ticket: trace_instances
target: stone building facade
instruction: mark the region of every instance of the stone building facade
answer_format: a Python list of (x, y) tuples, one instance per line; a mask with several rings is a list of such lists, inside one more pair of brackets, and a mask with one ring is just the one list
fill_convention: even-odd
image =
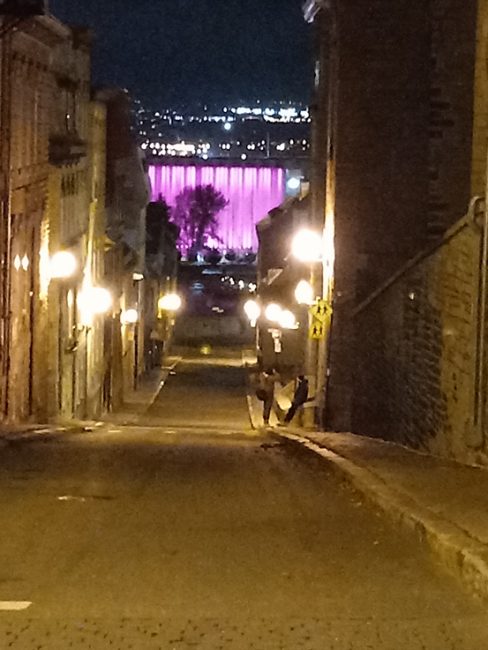
[(486, 61), (482, 53), (486, 47), (486, 4), (484, 0), (431, 0), (423, 2), (376, 0), (367, 3), (360, 0), (336, 1), (309, 0), (305, 5), (306, 16), (315, 22), (319, 43), (316, 85), (318, 119), (314, 139), (320, 147), (326, 142), (326, 177), (312, 179), (312, 194), (326, 190), (321, 219), (333, 221), (335, 249), (334, 276), (334, 314), (328, 354), (329, 375), (327, 385), (326, 424), (334, 430), (351, 430), (354, 420), (353, 372), (357, 362), (355, 342), (365, 331), (358, 332), (352, 316), (358, 305), (417, 253), (443, 237), (445, 232), (466, 213), (472, 196), (483, 191), (486, 168), (486, 104), (479, 100), (485, 91)]
[[(107, 209), (107, 170), (121, 164), (113, 150), (117, 127), (112, 128), (110, 141), (107, 125), (108, 101), (91, 98), (91, 35), (85, 29), (68, 27), (47, 14), (21, 23), (0, 40), (0, 202), (1, 210), (0, 249), (0, 419), (7, 422), (46, 421), (55, 418), (96, 418), (113, 400), (113, 386), (106, 381), (107, 349), (112, 367), (122, 366), (122, 349), (113, 350), (107, 330), (121, 331), (120, 304), (116, 297), (113, 311), (108, 305), (105, 312), (94, 303), (94, 294), (106, 288), (110, 269)], [(148, 194), (142, 162), (135, 150), (136, 173), (114, 189), (110, 200), (125, 193), (137, 204), (138, 216), (135, 269), (143, 270), (144, 225), (142, 216)], [(70, 254), (76, 266), (72, 273), (53, 274), (52, 261), (57, 253)], [(143, 199), (128, 186), (134, 178), (143, 183)], [(138, 299), (130, 268), (130, 301)], [(137, 376), (144, 363), (138, 360), (136, 369), (128, 368), (127, 373)], [(124, 216), (130, 224), (132, 216), (127, 210)], [(123, 259), (129, 247), (119, 249)]]
[(21, 25), (15, 32), (10, 32), (0, 40), (1, 58), (0, 126), (1, 130), (1, 201), (2, 207), (0, 292), (1, 296), (1, 414), (10, 420), (24, 420), (35, 416), (38, 408), (46, 403), (45, 386), (46, 373), (44, 332), (47, 321), (47, 297), (40, 283), (43, 241), (47, 234), (47, 225), (44, 217), (49, 181), (49, 138), (53, 75), (51, 65), (52, 50), (66, 37), (66, 29), (55, 20), (47, 17), (40, 17)]
[(91, 147), (90, 60), (90, 34), (83, 30), (66, 28), (66, 37), (52, 51), (52, 69), (53, 75), (49, 140), (49, 182), (47, 218), (49, 225), (49, 256), (61, 251), (70, 252), (76, 260), (77, 270), (71, 277), (50, 280), (49, 307), (52, 325), (49, 331), (52, 338), (50, 361), (50, 380), (56, 403), (51, 405), (52, 410), (65, 418), (88, 416), (88, 343), (94, 323), (84, 322), (79, 307), (81, 293), (87, 285), (92, 286), (91, 270), (92, 262), (91, 185), (90, 152)]
[[(118, 407), (123, 403), (124, 395), (137, 387), (139, 378), (145, 370), (144, 340), (145, 326), (144, 300), (146, 277), (145, 260), (146, 208), (150, 200), (149, 182), (141, 151), (137, 146), (131, 130), (130, 99), (125, 90), (107, 87), (98, 91), (96, 95), (97, 100), (105, 104), (107, 112), (107, 160), (105, 194), (106, 198), (106, 224), (109, 243), (105, 259), (105, 284), (110, 287), (114, 300), (114, 307), (111, 320), (106, 322), (105, 338), (104, 365), (106, 408), (110, 410)], [(127, 309), (137, 309), (138, 319), (136, 323), (121, 323), (121, 317)]]

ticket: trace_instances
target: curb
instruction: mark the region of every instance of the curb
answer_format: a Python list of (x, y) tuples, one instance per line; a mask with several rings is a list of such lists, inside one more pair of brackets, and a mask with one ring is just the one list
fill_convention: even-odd
[(255, 361), (255, 355), (250, 353), (246, 350), (241, 350), (242, 368), (247, 371), (245, 372), (246, 380), (246, 397), (248, 414), (251, 427), (251, 429), (256, 430), (259, 428), (254, 406), (253, 393), (251, 389), (249, 368), (250, 369)]
[(146, 408), (146, 411), (153, 406), (159, 395), (169, 375), (182, 360), (182, 356), (177, 356), (173, 362), (168, 366), (164, 366), (162, 369), (162, 374), (157, 386), (154, 391), (150, 399)]
[(252, 399), (249, 393), (245, 395), (247, 396), (246, 397), (248, 408), (248, 412), (250, 424), (252, 429), (254, 430), (257, 428), (254, 421), (254, 416)]
[[(0, 431), (0, 445), (4, 446), (39, 441), (49, 441), (65, 435), (73, 435), (87, 433), (103, 427), (111, 422), (104, 420), (99, 421), (88, 421), (72, 425), (68, 422), (64, 425), (54, 423), (50, 425), (33, 425), (29, 426), (24, 429)], [(181, 361), (182, 357), (176, 357), (172, 363), (162, 369), (161, 377), (158, 381), (156, 388), (152, 391), (145, 409), (150, 408), (156, 400), (169, 374), (177, 365)]]
[(441, 561), (443, 566), (460, 579), (472, 593), (488, 601), (488, 547), (469, 535), (466, 531), (440, 517), (418, 503), (407, 495), (394, 489), (370, 470), (358, 466), (351, 461), (325, 447), (312, 442), (308, 438), (281, 429), (277, 434), (314, 452), (333, 464), (340, 474), (344, 477), (374, 505), (380, 509), (397, 524), (415, 531), (434, 556)]
[(45, 427), (41, 426), (35, 429), (28, 429), (24, 431), (10, 432), (0, 433), (0, 443), (7, 445), (12, 445), (37, 441), (48, 441), (66, 435), (72, 435), (81, 434), (93, 430), (92, 426), (55, 427), (57, 426)]

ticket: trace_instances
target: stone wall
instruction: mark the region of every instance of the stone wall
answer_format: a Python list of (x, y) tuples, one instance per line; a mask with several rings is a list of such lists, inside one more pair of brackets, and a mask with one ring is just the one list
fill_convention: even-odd
[[(326, 197), (326, 218), (333, 218), (335, 227), (334, 318), (330, 345), (326, 424), (332, 430), (349, 430), (352, 426), (353, 377), (356, 370), (351, 315), (356, 307), (410, 259), (433, 242), (438, 242), (465, 211), (472, 195), (483, 193), (484, 163), (486, 156), (487, 93), (486, 66), (487, 0), (426, 0), (422, 2), (381, 0), (337, 0), (327, 3), (328, 30), (322, 36), (328, 45), (328, 76), (321, 83), (329, 84), (323, 94), (318, 87), (319, 111), (327, 113), (322, 119), (328, 130)], [(315, 129), (323, 127), (315, 118)], [(317, 185), (319, 174), (311, 179)]]
[(474, 196), (485, 192), (488, 131), (488, 76), (487, 72), (488, 42), (488, 0), (478, 0), (478, 12), (476, 34), (475, 65), (473, 115), (473, 144), (471, 192)]
[(353, 430), (362, 434), (387, 439), (413, 447), (461, 459), (472, 458), (484, 452), (483, 433), (476, 424), (476, 401), (479, 394), (476, 371), (480, 347), (480, 338), (478, 330), (481, 245), (481, 229), (467, 216), (447, 233), (440, 245), (418, 256), (354, 311), (356, 371), (354, 381)]

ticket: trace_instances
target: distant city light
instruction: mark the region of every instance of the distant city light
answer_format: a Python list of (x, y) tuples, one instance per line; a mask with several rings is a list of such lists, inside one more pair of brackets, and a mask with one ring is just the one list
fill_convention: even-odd
[(230, 131), (232, 130), (232, 126), (231, 122), (228, 122), (228, 121), (224, 123), (224, 128), (226, 131)]
[(295, 191), (299, 189), (301, 184), (301, 179), (297, 177), (291, 177), (287, 182), (287, 186), (289, 190)]

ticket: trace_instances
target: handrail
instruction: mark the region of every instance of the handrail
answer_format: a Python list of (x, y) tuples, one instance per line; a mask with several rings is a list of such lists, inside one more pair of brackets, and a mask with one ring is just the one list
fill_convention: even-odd
[(414, 267), (421, 261), (432, 255), (435, 251), (441, 248), (454, 238), (460, 232), (473, 223), (476, 223), (476, 206), (483, 201), (485, 197), (476, 196), (471, 199), (467, 214), (449, 229), (440, 240), (436, 242), (416, 255), (407, 262), (360, 303), (352, 312), (353, 317), (357, 315), (361, 312), (380, 295), (384, 292), (401, 277)]

